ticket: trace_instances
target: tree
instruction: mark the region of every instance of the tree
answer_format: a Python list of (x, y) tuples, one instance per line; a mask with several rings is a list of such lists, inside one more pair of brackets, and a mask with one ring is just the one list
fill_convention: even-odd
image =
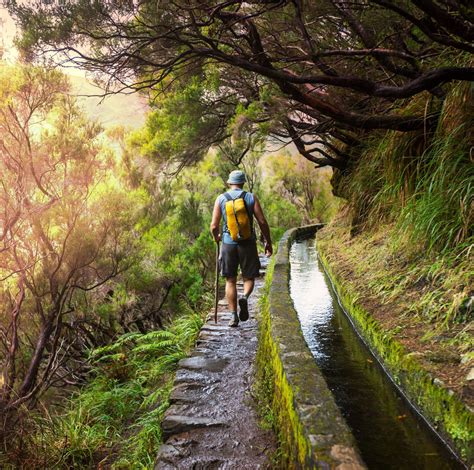
[(64, 76), (57, 72), (33, 67), (14, 68), (3, 65), (0, 69), (0, 164), (1, 172), (0, 195), (2, 210), (0, 217), (0, 256), (1, 302), (0, 339), (2, 378), (0, 386), (0, 399), (2, 410), (7, 416), (24, 403), (31, 403), (53, 384), (58, 386), (77, 382), (76, 373), (83, 357), (76, 358), (73, 353), (80, 331), (75, 328), (75, 321), (79, 316), (80, 292), (89, 292), (103, 285), (125, 268), (125, 256), (133, 251), (133, 221), (132, 200), (123, 192), (114, 187), (110, 174), (111, 157), (99, 140), (100, 128), (83, 117), (68, 94), (68, 84)]
[(281, 154), (272, 155), (267, 158), (267, 179), (266, 184), (270, 189), (270, 193), (274, 195), (278, 194), (281, 198), (291, 202), (292, 205), (297, 208), (301, 215), (303, 223), (318, 222), (325, 222), (336, 202), (330, 194), (329, 182), (332, 171), (328, 169), (320, 171), (315, 169), (311, 162), (302, 158), (298, 155), (292, 156)]
[(66, 60), (106, 79), (106, 90), (153, 90), (153, 94), (170, 90), (194, 76), (202, 80), (211, 75), (220, 77), (220, 83), (195, 99), (206, 108), (198, 110), (202, 117), (212, 113), (219, 115), (220, 126), (210, 127), (203, 144), (201, 132), (194, 137), (201, 147), (225, 138), (224, 123), (232, 119), (229, 109), (241, 103), (246, 110), (254, 102), (260, 103), (260, 112), (254, 117), (257, 124), (265, 123), (274, 136), (294, 141), (301, 155), (320, 166), (328, 165), (345, 170), (351, 157), (341, 148), (358, 142), (362, 133), (376, 129), (392, 129), (404, 132), (429, 127), (436, 122), (438, 105), (430, 113), (416, 112), (409, 114), (397, 112), (397, 107), (405, 100), (426, 91), (438, 102), (445, 96), (444, 84), (454, 80), (473, 80), (474, 70), (462, 55), (474, 52), (472, 13), (466, 0), (443, 2), (432, 0), (401, 1), (367, 0), (356, 2), (344, 0), (302, 1), (191, 1), (95, 2), (87, 0), (40, 3), (30, 6), (10, 0), (6, 3), (18, 19), (24, 31), (22, 45), (28, 55), (40, 51), (59, 63)]

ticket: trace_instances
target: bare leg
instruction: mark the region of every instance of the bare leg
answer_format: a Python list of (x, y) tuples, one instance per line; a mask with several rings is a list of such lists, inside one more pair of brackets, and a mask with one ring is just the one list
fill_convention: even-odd
[(254, 279), (252, 278), (244, 278), (244, 295), (247, 297), (249, 297), (252, 292), (254, 288)]
[(226, 278), (226, 285), (225, 289), (227, 301), (228, 301), (229, 309), (232, 313), (237, 311), (237, 294), (236, 281), (236, 277), (228, 277), (230, 278)]

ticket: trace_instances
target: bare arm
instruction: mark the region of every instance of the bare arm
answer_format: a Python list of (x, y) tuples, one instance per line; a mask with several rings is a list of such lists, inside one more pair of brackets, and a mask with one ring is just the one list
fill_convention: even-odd
[(214, 205), (211, 223), (210, 226), (210, 230), (213, 237), (216, 242), (220, 241), (221, 239), (221, 235), (219, 229), (221, 217), (222, 216), (219, 202), (219, 198), (217, 198)]
[(271, 256), (273, 252), (272, 244), (271, 240), (270, 229), (265, 217), (263, 210), (259, 202), (258, 198), (254, 195), (254, 214), (256, 218), (265, 240), (265, 253), (267, 256)]

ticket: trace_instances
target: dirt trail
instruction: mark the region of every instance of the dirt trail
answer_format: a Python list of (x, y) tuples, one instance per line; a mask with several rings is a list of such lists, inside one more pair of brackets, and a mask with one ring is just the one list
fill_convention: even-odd
[[(273, 433), (260, 429), (254, 400), (251, 395), (257, 340), (257, 324), (255, 313), (263, 279), (259, 278), (256, 283), (254, 292), (249, 300), (250, 319), (246, 322), (241, 322), (238, 328), (228, 327), (230, 317), (225, 300), (219, 302), (218, 324), (214, 323), (213, 314), (209, 316), (199, 335), (196, 346), (190, 357), (180, 362), (171, 396), (171, 405), (166, 414), (162, 425), (165, 443), (161, 446), (154, 470), (189, 469), (270, 469), (270, 459), (276, 448), (276, 442)], [(266, 266), (267, 260), (261, 258), (262, 266)], [(237, 284), (240, 292), (243, 285)]]

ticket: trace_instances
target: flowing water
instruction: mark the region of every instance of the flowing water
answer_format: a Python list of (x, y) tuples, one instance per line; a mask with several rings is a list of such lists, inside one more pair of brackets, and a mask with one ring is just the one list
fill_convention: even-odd
[(363, 459), (370, 469), (403, 469), (410, 470), (421, 469), (432, 470), (465, 468), (402, 396), (356, 333), (340, 306), (328, 281), (319, 265), (314, 239), (293, 242), (290, 254), (291, 271), (290, 290), (294, 305), (299, 317), (304, 337), (316, 360), (336, 401), (355, 437)]

